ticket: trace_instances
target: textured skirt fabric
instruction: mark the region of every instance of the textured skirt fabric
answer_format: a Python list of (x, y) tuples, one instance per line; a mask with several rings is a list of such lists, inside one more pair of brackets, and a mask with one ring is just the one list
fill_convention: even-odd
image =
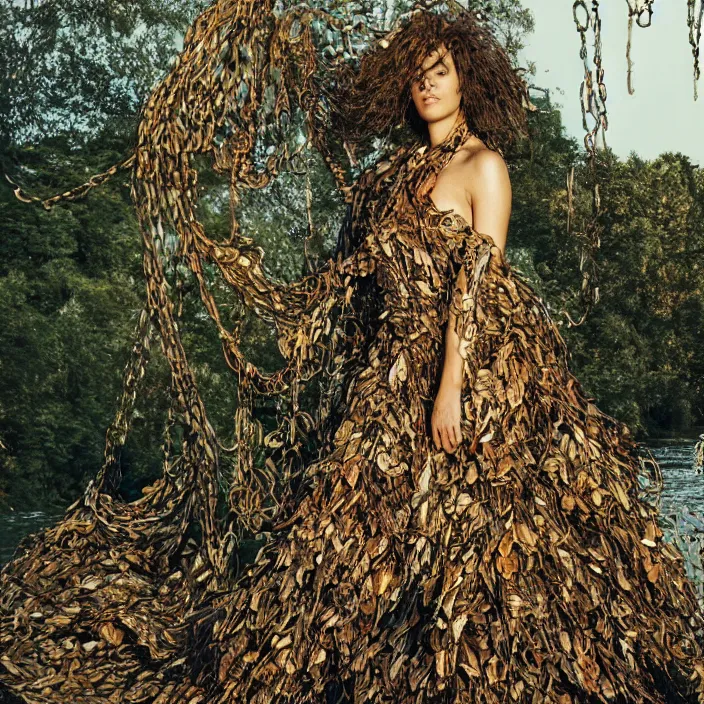
[[(372, 240), (374, 271), (386, 290), (380, 325), (348, 390), (346, 412), (334, 438), (334, 449), (309, 469), (316, 482), (291, 519), (277, 531), (233, 591), (213, 603), (208, 634), (213, 659), (201, 676), (216, 684), (214, 701), (321, 701), (326, 684), (341, 683), (350, 702), (497, 702), (674, 701), (692, 675), (701, 701), (701, 618), (692, 586), (685, 577), (682, 555), (663, 541), (653, 507), (638, 499), (640, 462), (626, 427), (598, 410), (569, 371), (567, 350), (539, 297), (511, 268), (490, 238), (475, 232), (454, 212), (440, 213), (427, 196), (423, 228), (395, 228), (393, 238)], [(455, 309), (466, 373), (462, 396), (464, 441), (453, 455), (434, 448), (428, 421), (442, 352), (442, 330), (448, 308)], [(466, 291), (452, 284), (460, 268), (465, 268)]]
[[(53, 548), (52, 561), (36, 562), (41, 552), (30, 544), (1, 573), (0, 680), (27, 702), (265, 703), (346, 701), (404, 704), (530, 702), (704, 702), (701, 612), (681, 554), (663, 540), (654, 508), (639, 498), (640, 459), (627, 427), (598, 410), (570, 371), (566, 347), (540, 298), (488, 237), (473, 230), (457, 213), (438, 211), (429, 195), (433, 179), (467, 134), (456, 128), (439, 150), (402, 151), (359, 182), (367, 195), (392, 183), (394, 198), (364, 201), (358, 245), (348, 257), (331, 261), (314, 277), (281, 293), (290, 296), (324, 279), (323, 290), (342, 301), (351, 283), (373, 280), (377, 308), (357, 357), (348, 361), (339, 418), (324, 451), (306, 467), (292, 510), (274, 526), (256, 558), (233, 583), (197, 602), (197, 569), (188, 580), (159, 549), (159, 541), (172, 540), (187, 496), (180, 498), (146, 541), (141, 527), (150, 519), (144, 503), (124, 506), (89, 492), (42, 540)], [(433, 447), (430, 416), (441, 369), (445, 328), (453, 311), (464, 364), (462, 442), (452, 455)], [(321, 319), (309, 309), (298, 320), (303, 340), (310, 340)], [(281, 345), (286, 357), (303, 353), (288, 337)], [(463, 270), (466, 287), (456, 284)]]

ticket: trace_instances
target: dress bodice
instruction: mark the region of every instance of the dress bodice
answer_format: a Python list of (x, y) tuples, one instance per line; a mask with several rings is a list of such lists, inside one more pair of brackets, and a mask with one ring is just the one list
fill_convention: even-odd
[(417, 208), (409, 207), (405, 214), (394, 213), (392, 218), (375, 223), (368, 245), (374, 248), (375, 269), (380, 296), (383, 300), (383, 315), (389, 316), (400, 325), (415, 328), (420, 319), (425, 318), (432, 308), (440, 324), (446, 320), (449, 292), (460, 267), (480, 243), (490, 241), (488, 237), (475, 232), (462, 216), (454, 210), (440, 211), (428, 194), (419, 197)]
[[(451, 311), (463, 310), (467, 321), (472, 320), (477, 296), (477, 283), (492, 253), (499, 252), (490, 237), (479, 233), (455, 210), (439, 210), (430, 195), (438, 174), (451, 156), (451, 150), (441, 145), (436, 149), (413, 148), (400, 150), (362, 174), (353, 193), (349, 256), (340, 263), (344, 284), (356, 279), (352, 285), (362, 296), (353, 303), (355, 311), (360, 312), (362, 340), (356, 349), (360, 364), (387, 374), (393, 390), (400, 391), (395, 371), (400, 364), (408, 379), (414, 379), (421, 397), (430, 399), (440, 371), (445, 335)], [(459, 284), (458, 276), (463, 270), (465, 281), (471, 281), (472, 291)], [(456, 149), (462, 137), (459, 131), (451, 143)], [(359, 286), (361, 276), (366, 282)]]

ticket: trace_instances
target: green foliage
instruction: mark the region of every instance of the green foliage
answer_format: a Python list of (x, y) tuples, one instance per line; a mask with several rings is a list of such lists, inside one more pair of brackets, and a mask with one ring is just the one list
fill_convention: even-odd
[(0, 10), (0, 63), (5, 69), (0, 77), (0, 141), (22, 142), (60, 133), (74, 135), (97, 134), (110, 119), (115, 127), (131, 130), (138, 106), (173, 58), (177, 34), (206, 3), (195, 0), (107, 0), (98, 3), (91, 0), (34, 1), (5, 3)]
[[(135, 284), (140, 275), (137, 228), (124, 189), (103, 189), (88, 202), (47, 212), (19, 203), (8, 188), (0, 191), (0, 223), (2, 264), (0, 270), (0, 346), (3, 352), (0, 362), (0, 433), (9, 455), (1, 458), (5, 485), (9, 484), (10, 501), (34, 508), (53, 502), (63, 503), (68, 491), (74, 492), (94, 474), (102, 456), (104, 434), (120, 384), (120, 373), (126, 359), (125, 340), (129, 338), (140, 303)], [(116, 153), (105, 149), (99, 155), (66, 153), (65, 145), (56, 140), (40, 147), (15, 150), (10, 156), (31, 168), (34, 161), (45, 165), (40, 182), (45, 186), (75, 180), (75, 174), (91, 171), (116, 158)]]
[(600, 300), (583, 325), (568, 329), (560, 312), (576, 296), (579, 277), (579, 250), (575, 239), (566, 233), (567, 190), (566, 175), (575, 166), (575, 228), (581, 227), (591, 215), (591, 192), (587, 186), (587, 166), (574, 141), (564, 139), (559, 114), (547, 101), (536, 101), (542, 110), (532, 118), (532, 142), (518, 152), (512, 177), (514, 192), (511, 251), (525, 252), (519, 259), (544, 298), (558, 321), (572, 354), (572, 368), (603, 409), (629, 424), (635, 432), (648, 433), (681, 432), (704, 420), (702, 318), (704, 307), (704, 273), (698, 261), (704, 251), (704, 228), (701, 221), (704, 196), (702, 173), (683, 154), (665, 154), (650, 163), (633, 155), (623, 163), (610, 151), (600, 153), (598, 165), (602, 199), (601, 246), (598, 258)]
[(553, 208), (554, 199), (565, 192), (566, 175), (582, 158), (576, 140), (565, 136), (560, 113), (544, 98), (538, 98), (533, 100), (539, 110), (529, 118), (529, 138), (516, 145), (514, 153), (507, 155), (512, 180), (513, 202), (509, 246), (513, 260), (519, 259), (521, 270), (530, 275), (536, 289), (550, 302), (557, 305), (564, 292), (566, 281), (556, 281), (552, 269), (564, 269), (569, 272), (570, 285), (573, 280), (573, 269), (578, 266), (576, 252), (564, 235), (564, 216)]
[[(701, 331), (704, 327), (704, 271), (698, 261), (704, 249), (704, 229), (701, 218), (704, 195), (702, 175), (683, 154), (665, 154), (646, 164), (634, 154), (622, 164), (609, 155), (602, 168), (606, 173), (603, 197), (608, 205), (605, 214), (600, 269), (603, 283), (601, 291), (608, 307), (628, 321), (633, 336), (639, 340), (636, 348), (644, 366), (634, 380), (631, 399), (642, 409), (642, 426), (651, 431), (658, 426), (673, 430), (683, 430), (702, 418), (702, 370), (703, 350)], [(607, 345), (610, 338), (623, 339), (618, 328), (605, 327), (600, 336)]]

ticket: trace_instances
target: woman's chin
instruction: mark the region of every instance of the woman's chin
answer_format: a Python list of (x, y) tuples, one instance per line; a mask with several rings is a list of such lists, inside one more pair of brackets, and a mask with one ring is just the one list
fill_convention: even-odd
[(439, 104), (430, 104), (432, 105), (423, 106), (422, 110), (418, 111), (420, 116), (426, 121), (431, 120), (437, 120), (439, 116), (440, 111), (436, 109)]

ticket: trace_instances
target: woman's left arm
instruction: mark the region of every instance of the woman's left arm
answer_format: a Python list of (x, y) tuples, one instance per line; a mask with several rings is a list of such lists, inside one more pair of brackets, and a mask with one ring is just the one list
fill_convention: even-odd
[[(496, 152), (486, 149), (477, 153), (466, 163), (465, 168), (471, 205), (473, 229), (492, 238), (495, 244), (504, 254), (511, 211), (512, 191), (507, 167), (502, 157)], [(454, 452), (461, 441), (461, 397), (464, 369), (464, 363), (459, 351), (460, 340), (455, 330), (456, 315), (451, 311), (449, 315), (445, 339), (445, 352), (442, 376), (431, 419), (433, 439), (437, 449), (443, 448), (448, 452)], [(467, 284), (463, 268), (457, 278), (455, 285), (465, 292)]]

